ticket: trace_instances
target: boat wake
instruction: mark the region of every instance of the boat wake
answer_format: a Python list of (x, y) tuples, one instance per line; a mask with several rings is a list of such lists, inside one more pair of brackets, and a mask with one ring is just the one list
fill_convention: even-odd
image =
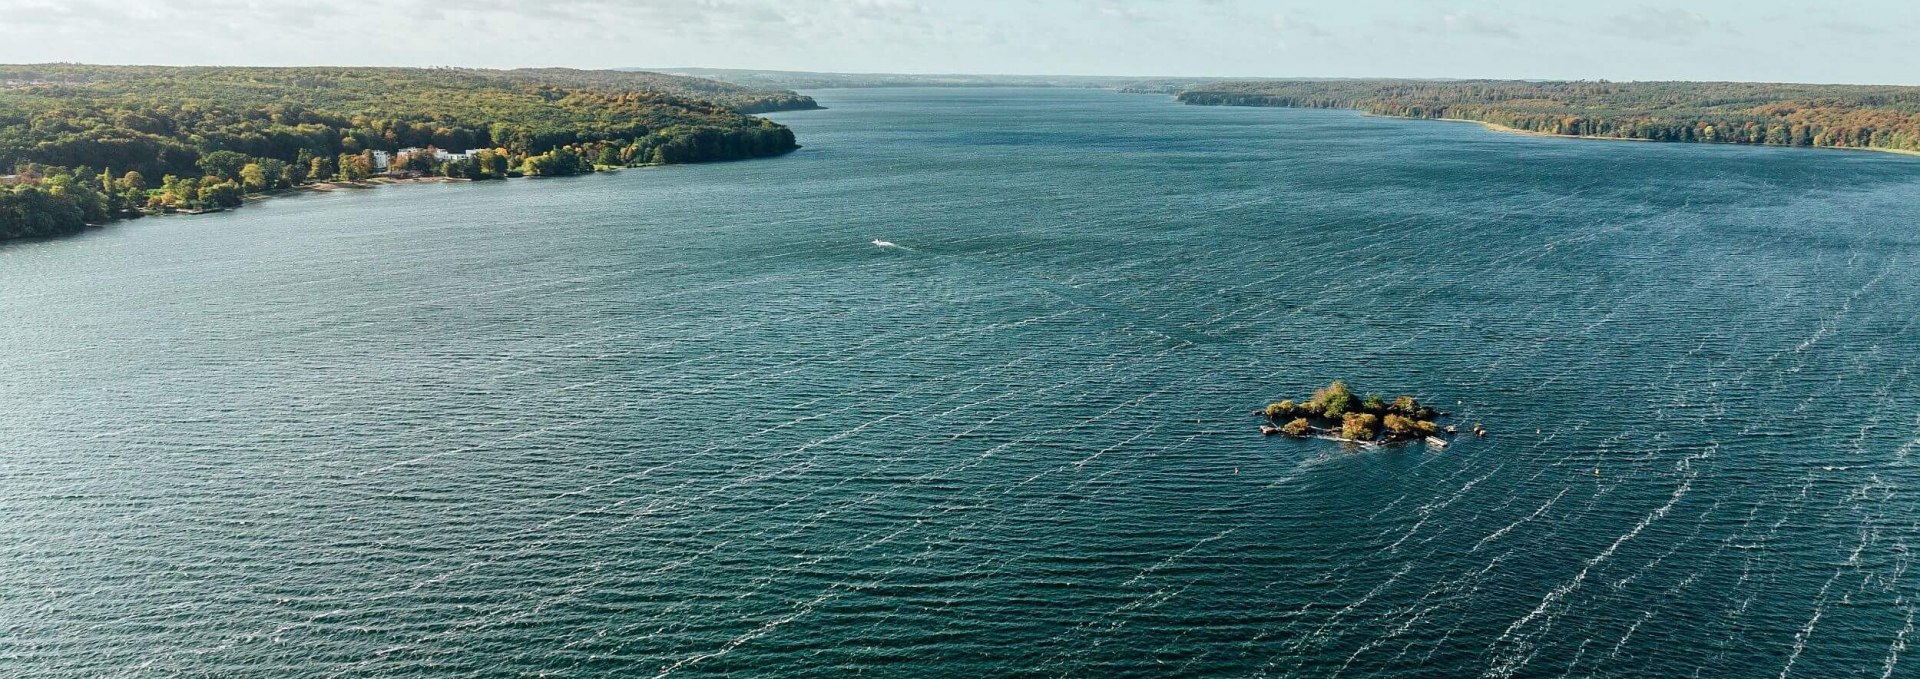
[(876, 238), (871, 241), (872, 244), (878, 247), (887, 248), (895, 248), (905, 250), (912, 251), (912, 248), (905, 247), (892, 242)]

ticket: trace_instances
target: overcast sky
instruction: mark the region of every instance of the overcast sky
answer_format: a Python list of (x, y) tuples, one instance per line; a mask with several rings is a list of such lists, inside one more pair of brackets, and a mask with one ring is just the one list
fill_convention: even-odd
[(1360, 76), (1735, 80), (1920, 84), (1920, 0), (1704, 0), (1696, 1), (1340, 0), (1332, 3), (1279, 0), (584, 0), (0, 0), (0, 63), (47, 62), (256, 65), (570, 66), (583, 68), (700, 66), (829, 71), (1234, 76)]

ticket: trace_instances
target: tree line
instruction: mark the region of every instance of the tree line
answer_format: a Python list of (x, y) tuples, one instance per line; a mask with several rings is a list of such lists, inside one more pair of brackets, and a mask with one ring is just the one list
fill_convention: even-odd
[(1338, 80), (1330, 81), (1274, 81), (1213, 83), (1188, 89), (1177, 96), (1188, 104), (1360, 109), (1375, 114), (1417, 118), (1473, 120), (1539, 133), (1676, 142), (1721, 143), (1920, 151), (1920, 87), (1688, 82), (1606, 82)]
[[(12, 172), (0, 185), (0, 238), (64, 234), (111, 219), (165, 211), (234, 207), (247, 196), (324, 181), (362, 181), (375, 175), (384, 159), (398, 172), (472, 179), (579, 174), (606, 168), (743, 159), (783, 154), (798, 147), (790, 129), (722, 105), (670, 91), (616, 88), (646, 85), (653, 74), (577, 71), (480, 71), (468, 69), (186, 68), (51, 65), (0, 67), (0, 173)], [(720, 93), (749, 89), (711, 82)], [(658, 76), (672, 83), (699, 79)]]

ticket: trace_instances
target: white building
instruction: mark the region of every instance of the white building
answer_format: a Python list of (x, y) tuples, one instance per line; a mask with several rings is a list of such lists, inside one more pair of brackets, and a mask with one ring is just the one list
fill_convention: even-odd
[(391, 166), (392, 156), (387, 152), (379, 150), (371, 151), (373, 170), (377, 172), (381, 171), (385, 171)]
[[(446, 162), (469, 159), (481, 149), (475, 149), (460, 153), (454, 153), (443, 149), (433, 148), (432, 155), (438, 162)], [(400, 159), (417, 154), (426, 153), (427, 149), (416, 147), (402, 148), (394, 154), (394, 159)]]

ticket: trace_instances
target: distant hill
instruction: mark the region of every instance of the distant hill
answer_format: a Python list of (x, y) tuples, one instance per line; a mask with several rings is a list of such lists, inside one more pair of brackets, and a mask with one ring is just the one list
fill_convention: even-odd
[(1920, 152), (1920, 87), (1706, 82), (1509, 81), (1349, 80), (1216, 82), (1190, 87), (1177, 96), (1188, 104), (1358, 109), (1379, 115), (1477, 121), (1533, 133), (1656, 141), (1848, 148)]
[(782, 111), (819, 109), (818, 104), (810, 97), (798, 94), (787, 88), (745, 85), (711, 78), (632, 70), (583, 70), (556, 68), (542, 68), (501, 71), (476, 71), (531, 83), (574, 88), (608, 91), (655, 91), (716, 103), (747, 114)]
[(910, 87), (1042, 87), (1116, 90), (1173, 94), (1183, 88), (1219, 80), (1219, 78), (1043, 75), (1010, 75), (835, 73), (737, 69), (692, 68), (655, 69), (667, 73), (716, 80), (757, 88), (808, 89)]
[(104, 66), (68, 64), (40, 64), (36, 65), (0, 65), (0, 85), (40, 82), (63, 83), (149, 82), (157, 78), (239, 75), (268, 81), (300, 72), (332, 71), (389, 74), (399, 77), (432, 76), (443, 79), (458, 77), (477, 82), (515, 83), (607, 92), (653, 92), (718, 104), (742, 113), (818, 109), (813, 99), (788, 90), (748, 86), (705, 78), (630, 70), (586, 70), (559, 68), (532, 68), (505, 70), (450, 68), (421, 69), (403, 68), (281, 68)]

